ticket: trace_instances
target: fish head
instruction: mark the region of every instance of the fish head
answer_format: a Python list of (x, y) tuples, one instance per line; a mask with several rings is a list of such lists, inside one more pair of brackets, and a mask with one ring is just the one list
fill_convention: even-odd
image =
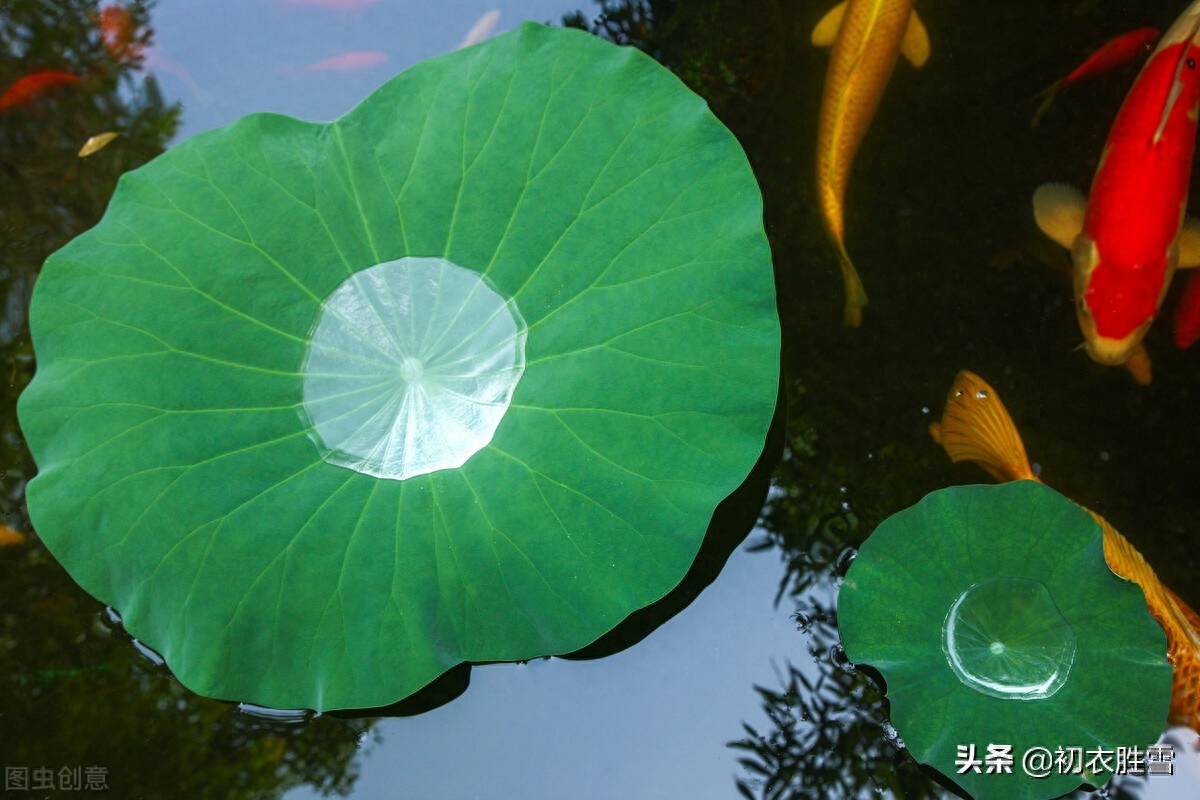
[(1194, 45), (1200, 44), (1200, 0), (1193, 0), (1161, 37), (1157, 46), (1151, 56), (1183, 42), (1190, 42)]
[(1084, 349), (1093, 360), (1104, 365), (1122, 365), (1136, 352), (1155, 318), (1177, 261), (1177, 247), (1173, 244), (1164, 255), (1167, 264), (1128, 265), (1116, 266), (1104, 262), (1094, 240), (1085, 233), (1080, 233), (1072, 247), (1072, 271), (1077, 319), (1084, 338)]

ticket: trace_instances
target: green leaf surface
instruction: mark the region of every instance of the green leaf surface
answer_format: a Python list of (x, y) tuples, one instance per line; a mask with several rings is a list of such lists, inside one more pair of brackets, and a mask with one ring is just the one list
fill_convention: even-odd
[[(848, 659), (877, 668), (886, 682), (892, 721), (914, 758), (942, 772), (978, 799), (1030, 800), (1057, 797), (1086, 781), (1099, 786), (1111, 778), (1111, 771), (1094, 774), (1055, 770), (1040, 779), (1028, 776), (1020, 760), (1030, 748), (1143, 749), (1156, 741), (1164, 725), (1171, 692), (1171, 666), (1166, 657), (1166, 636), (1149, 612), (1141, 588), (1115, 575), (1105, 562), (1102, 530), (1086, 511), (1039, 482), (1015, 481), (999, 485), (953, 487), (935, 492), (884, 521), (861, 547), (838, 593), (839, 628)], [(960, 747), (972, 747), (982, 762), (990, 745), (1012, 745), (1011, 772), (962, 770)], [(954, 614), (977, 601), (977, 613)]]
[[(688, 570), (716, 504), (742, 481), (760, 453), (777, 394), (779, 333), (759, 192), (739, 145), (699, 99), (648, 57), (579, 32), (528, 25), (482, 45), (425, 62), (393, 78), (343, 118), (324, 125), (260, 113), (185, 142), (122, 180), (102, 222), (49, 258), (35, 289), (30, 318), (39, 367), (18, 411), (40, 474), (28, 486), (29, 511), (40, 536), (84, 588), (119, 610), (130, 633), (159, 651), (182, 682), (199, 693), (278, 707), (349, 708), (399, 701), (457, 663), (524, 659), (579, 649), (670, 590)], [(348, 433), (382, 422), (379, 448), (365, 453)], [(422, 463), (425, 449), (456, 448), (457, 464)], [(339, 287), (365, 288), (367, 299), (334, 303)]]

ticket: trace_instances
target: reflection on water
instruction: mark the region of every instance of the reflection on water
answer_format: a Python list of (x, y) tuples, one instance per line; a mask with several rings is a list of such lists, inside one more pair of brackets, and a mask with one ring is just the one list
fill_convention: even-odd
[[(754, 545), (781, 562), (777, 601), (802, 623), (794, 653), (761, 653), (784, 662), (775, 685), (756, 689), (767, 721), (723, 732), (742, 794), (753, 797), (853, 797), (879, 789), (903, 798), (938, 797), (943, 791), (912, 762), (887, 724), (885, 704), (867, 675), (842, 669), (828, 657), (837, 642), (833, 605), (839, 555), (863, 540), (882, 518), (942, 486), (979, 480), (969, 467), (952, 467), (926, 434), (931, 412), (960, 368), (1004, 378), (1007, 404), (1060, 491), (1109, 517), (1188, 603), (1200, 604), (1196, 511), (1200, 352), (1175, 350), (1163, 325), (1146, 339), (1155, 359), (1155, 383), (1145, 388), (1073, 351), (1079, 340), (1061, 253), (1039, 236), (1028, 203), (1035, 186), (1055, 179), (1086, 186), (1132, 71), (1120, 71), (1063, 95), (1032, 131), (1033, 95), (1115, 34), (1141, 26), (1167, 27), (1180, 6), (1045, 0), (982, 4), (951, 0), (922, 7), (933, 50), (923, 71), (898, 71), (857, 160), (847, 196), (847, 227), (873, 306), (859, 331), (840, 326), (840, 280), (814, 206), (815, 123), (827, 54), (808, 45), (808, 33), (831, 3), (604, 1), (571, 16), (571, 22), (653, 54), (706, 99), (746, 147), (763, 188), (779, 286), (789, 403), (787, 446)], [(126, 796), (275, 796), (300, 783), (339, 793), (353, 789), (360, 743), (369, 742), (373, 721), (320, 717), (300, 726), (251, 719), (186, 691), (140, 656), (32, 537), (0, 545), (0, 748), (6, 765), (128, 764), (120, 784)], [(7, 0), (0, 8), (0, 87), (36, 70), (59, 70), (82, 79), (0, 113), (0, 346), (7, 380), (0, 385), (0, 523), (29, 534), (22, 491), (33, 470), (16, 425), (14, 402), (34, 370), (24, 311), (44, 257), (97, 220), (119, 176), (159, 153), (177, 129), (180, 113), (130, 54), (131, 42), (115, 55), (99, 31), (96, 2)], [(387, 73), (371, 46), (346, 46), (340, 68)], [(111, 131), (122, 136), (85, 160), (76, 155), (88, 137)], [(151, 3), (130, 4), (138, 35), (151, 36)], [(745, 719), (758, 718), (748, 686), (727, 688), (746, 697)], [(300, 14), (304, 4), (284, 2), (279, 14)], [(349, 15), (313, 1), (314, 13)], [(370, 14), (373, 4), (358, 2), (352, 14)], [(449, 46), (470, 30), (468, 19)]]
[[(355, 778), (351, 760), (370, 721), (319, 720), (307, 726), (283, 726), (232, 713), (231, 706), (190, 694), (110, 622), (99, 603), (82, 593), (36, 539), (0, 542), (0, 749), (4, 766), (16, 770), (4, 789), (18, 790), (24, 774), (27, 788), (68, 791), (85, 786), (84, 769), (125, 798), (271, 796), (301, 783), (332, 791), (348, 792)], [(36, 65), (80, 76), (79, 82), (40, 94), (0, 113), (0, 290), (3, 296), (0, 338), (6, 379), (0, 382), (0, 498), (3, 525), (20, 532), (31, 531), (23, 501), (24, 486), (34, 471), (17, 426), (14, 404), (34, 371), (26, 315), (32, 283), (47, 255), (99, 220), (119, 176), (160, 153), (177, 128), (181, 106), (165, 102), (154, 80), (139, 69), (140, 60), (130, 54), (131, 42), (151, 42), (150, 3), (130, 4), (130, 28), (105, 37), (96, 3), (79, 0), (7, 0), (0, 8), (0, 86), (9, 86)], [(87, 137), (107, 131), (119, 131), (122, 136), (86, 159), (77, 154)]]
[(1065, 685), (1074, 662), (1076, 637), (1069, 623), (1062, 615), (1045, 585), (1037, 581), (1019, 578), (999, 577), (975, 583), (959, 596), (948, 611), (944, 627), (943, 650), (954, 673), (964, 684), (985, 694), (1003, 699), (1034, 700), (1051, 697)]

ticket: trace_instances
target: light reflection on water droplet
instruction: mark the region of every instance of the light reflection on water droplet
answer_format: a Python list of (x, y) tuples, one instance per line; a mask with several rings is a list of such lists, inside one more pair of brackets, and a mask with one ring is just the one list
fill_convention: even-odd
[(999, 577), (975, 583), (959, 595), (948, 611), (943, 626), (943, 651), (952, 670), (963, 684), (984, 694), (1002, 699), (1033, 700), (1051, 697), (1064, 686), (1073, 664), (1076, 646), (1075, 634), (1057, 607), (1045, 586), (1039, 582), (1021, 578)]
[(883, 724), (884, 739), (898, 751), (906, 749), (906, 745), (896, 729), (890, 722), (885, 720)]
[(153, 665), (156, 669), (162, 669), (166, 667), (166, 661), (161, 655), (151, 648), (134, 638), (132, 644), (139, 654)]
[(836, 559), (834, 571), (837, 576), (843, 577), (851, 566), (857, 555), (857, 549), (852, 547), (848, 547), (841, 552)]
[(400, 480), (462, 465), (489, 442), (506, 413), (525, 366), (526, 325), (514, 301), (503, 296), (484, 276), (440, 258), (407, 257), (361, 269), (339, 284), (319, 307), (302, 360), (302, 403), (298, 411), (321, 457), (327, 462), (375, 477)]
[(235, 707), (237, 712), (253, 719), (284, 725), (297, 725), (306, 723), (320, 716), (319, 712), (308, 709), (277, 709), (242, 702)]
[(836, 668), (841, 671), (848, 674), (857, 674), (857, 669), (849, 660), (846, 654), (843, 646), (839, 643), (830, 647), (827, 656), (828, 661)]

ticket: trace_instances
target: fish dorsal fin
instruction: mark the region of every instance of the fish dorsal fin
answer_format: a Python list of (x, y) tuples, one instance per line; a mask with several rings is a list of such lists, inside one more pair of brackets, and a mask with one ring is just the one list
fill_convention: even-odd
[(845, 14), (847, 2), (844, 0), (824, 15), (813, 31), (811, 38), (813, 45), (821, 47), (828, 47), (834, 44)]
[(1037, 480), (1030, 466), (1023, 444), (1012, 420), (996, 392), (982, 378), (964, 369), (958, 373), (947, 397), (946, 405), (941, 421), (930, 426), (930, 434), (946, 451), (953, 462), (973, 461), (999, 481), (1023, 479)]
[(1064, 247), (1070, 249), (1078, 235), (1082, 230), (1086, 211), (1086, 198), (1079, 190), (1072, 186), (1060, 183), (1047, 183), (1038, 187), (1033, 196), (1033, 209), (1035, 219), (1040, 230), (1050, 238)]
[(1182, 651), (1178, 652), (1169, 644), (1169, 655), (1174, 667), (1174, 688), (1169, 713), (1170, 721), (1200, 729), (1200, 647), (1197, 647), (1197, 638), (1200, 634), (1200, 616), (1172, 591), (1164, 585), (1163, 589), (1167, 597), (1173, 600), (1182, 618), (1190, 625), (1192, 636), (1187, 640), (1191, 650), (1190, 655)]
[(1177, 267), (1182, 269), (1200, 267), (1200, 220), (1190, 217), (1185, 219), (1180, 231), (1178, 242), (1178, 262)]
[(1152, 371), (1150, 359), (1143, 343), (1139, 342), (1130, 354), (1122, 364), (1140, 386), (1150, 385), (1152, 378)]
[(1104, 519), (1094, 512), (1088, 511), (1102, 527), (1105, 559), (1112, 572), (1136, 583), (1142, 589), (1150, 612), (1166, 632), (1168, 644), (1168, 657), (1174, 668), (1172, 697), (1170, 702), (1169, 717), (1172, 723), (1193, 726), (1200, 721), (1200, 689), (1196, 686), (1200, 676), (1200, 616), (1159, 579), (1152, 568), (1134, 546)]
[(914, 9), (911, 13), (902, 44), (902, 52), (906, 59), (915, 67), (921, 67), (928, 59), (930, 52), (930, 44), (926, 28)]

